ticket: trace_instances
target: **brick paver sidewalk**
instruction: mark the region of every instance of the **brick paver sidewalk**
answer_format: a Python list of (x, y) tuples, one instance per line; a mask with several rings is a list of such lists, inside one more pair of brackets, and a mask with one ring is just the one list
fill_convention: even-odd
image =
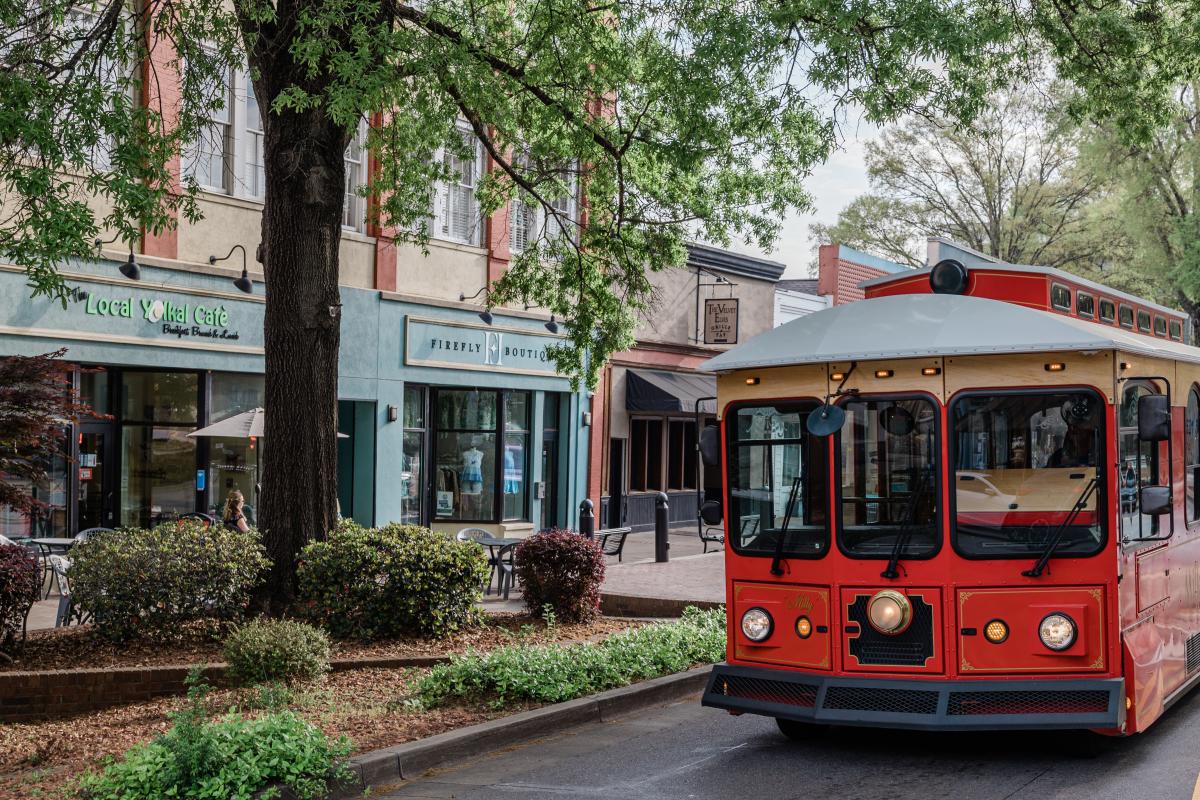
[(675, 558), (665, 563), (629, 563), (608, 565), (602, 593), (622, 596), (711, 603), (725, 602), (724, 552), (711, 552), (707, 554)]

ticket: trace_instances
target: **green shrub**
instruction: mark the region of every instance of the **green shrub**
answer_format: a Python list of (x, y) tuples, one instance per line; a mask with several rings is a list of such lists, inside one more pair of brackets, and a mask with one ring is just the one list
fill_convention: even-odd
[(600, 603), (600, 590), (605, 570), (604, 556), (597, 543), (568, 530), (555, 529), (527, 538), (517, 546), (514, 556), (516, 571), (521, 583), (524, 603), (531, 614), (544, 614), (547, 606), (553, 610), (555, 618), (564, 622), (588, 622), (597, 616)]
[(282, 786), (302, 798), (326, 797), (332, 783), (347, 779), (350, 773), (342, 761), (350, 752), (350, 742), (343, 737), (331, 743), (320, 729), (287, 711), (275, 712), (252, 720), (233, 714), (212, 721), (204, 700), (205, 687), (193, 688), (187, 709), (172, 716), (172, 728), (155, 740), (130, 748), (119, 761), (110, 761), (101, 772), (84, 775), (79, 782), (83, 800), (245, 800), (279, 796)]
[(724, 658), (726, 642), (725, 610), (701, 611), (688, 607), (679, 622), (653, 625), (624, 631), (596, 644), (586, 643), (572, 645), (510, 646), (487, 653), (472, 652), (452, 657), (449, 663), (437, 666), (417, 684), (417, 694), (422, 704), (434, 706), (454, 700), (490, 700), (499, 706), (521, 701), (553, 703), (687, 669), (696, 664), (718, 662)]
[(444, 636), (463, 627), (475, 619), (474, 604), (480, 599), (488, 571), (486, 555), (477, 544), (457, 541), (425, 528), (393, 524), (381, 529), (366, 529), (355, 526), (340, 526), (326, 541), (311, 543), (301, 552), (298, 569), (298, 596), (300, 612), (338, 637), (373, 639), (409, 634)]
[(219, 625), (242, 618), (248, 606), (251, 594), (269, 563), (256, 531), (242, 532), (221, 527), (207, 528), (198, 523), (184, 521), (161, 525), (151, 530), (127, 529), (96, 537), (73, 548), (68, 572), (76, 605), (93, 614), (97, 631), (110, 640), (121, 641), (140, 636), (161, 641), (176, 637), (185, 623), (203, 620)]
[(10, 544), (0, 546), (0, 652), (9, 649), (23, 628), (25, 619), (32, 605), (39, 599), (42, 585), (43, 572), (38, 560), (22, 547)]
[(235, 681), (245, 686), (278, 682), (290, 684), (316, 680), (330, 670), (330, 643), (327, 635), (322, 631), (299, 621), (263, 619), (251, 621), (233, 631), (224, 642), (224, 657), (230, 666), (230, 672)]

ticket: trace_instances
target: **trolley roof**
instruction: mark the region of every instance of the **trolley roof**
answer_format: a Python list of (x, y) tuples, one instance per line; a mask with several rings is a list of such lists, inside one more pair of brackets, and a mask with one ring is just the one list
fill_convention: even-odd
[(713, 372), (803, 364), (918, 357), (1066, 351), (1119, 350), (1135, 354), (1200, 363), (1200, 349), (1177, 342), (1157, 339), (1127, 331), (1003, 301), (960, 295), (936, 294), (907, 294), (859, 301), (815, 312), (769, 331), (704, 363), (700, 369)]

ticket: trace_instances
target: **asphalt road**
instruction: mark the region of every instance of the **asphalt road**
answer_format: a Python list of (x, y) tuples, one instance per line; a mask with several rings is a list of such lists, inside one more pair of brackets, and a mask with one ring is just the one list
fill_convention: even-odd
[(548, 800), (554, 798), (621, 800), (843, 799), (848, 800), (1119, 800), (1191, 800), (1200, 770), (1200, 699), (1195, 691), (1144, 734), (1124, 739), (1108, 739), (1070, 732), (1035, 732), (944, 734), (841, 728), (808, 742), (792, 742), (780, 736), (772, 719), (746, 715), (737, 718), (691, 701), (606, 723), (590, 723), (558, 736), (482, 756), (376, 796), (390, 798), (456, 798), (460, 800)]

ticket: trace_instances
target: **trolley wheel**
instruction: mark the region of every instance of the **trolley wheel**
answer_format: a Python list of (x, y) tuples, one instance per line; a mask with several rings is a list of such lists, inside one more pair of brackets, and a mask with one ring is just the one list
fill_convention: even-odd
[(828, 725), (784, 718), (776, 718), (777, 726), (782, 734), (793, 741), (803, 741), (810, 740), (828, 731)]

